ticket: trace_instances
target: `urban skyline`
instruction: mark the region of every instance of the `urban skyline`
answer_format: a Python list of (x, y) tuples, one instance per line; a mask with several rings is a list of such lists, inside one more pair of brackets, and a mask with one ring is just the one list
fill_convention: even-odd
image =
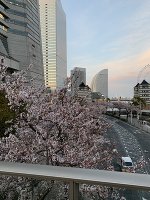
[[(142, 79), (149, 77), (150, 65), (141, 68), (136, 79), (139, 83), (135, 84), (135, 72), (138, 68), (137, 63), (148, 61), (149, 53), (140, 58), (146, 50), (146, 43), (149, 50), (149, 32), (145, 34), (145, 29), (135, 29), (135, 23), (139, 24), (141, 20), (149, 31), (149, 22), (142, 16), (137, 15), (138, 20), (134, 20), (131, 16), (141, 9), (141, 0), (128, 0), (124, 1), (100, 0), (85, 1), (65, 0), (68, 7), (67, 22), (69, 19), (68, 31), (66, 31), (66, 16), (61, 4), (61, 0), (42, 0), (39, 6), (39, 0), (0, 0), (0, 175), (0, 200), (36, 200), (34, 199), (45, 200), (51, 199), (55, 200), (66, 199), (75, 200), (79, 199), (86, 200), (96, 199), (115, 200), (150, 200), (150, 86), (150, 82)], [(63, 82), (67, 75), (66, 33), (68, 32), (69, 46), (69, 68), (73, 68), (71, 76), (66, 79), (64, 88)], [(126, 94), (130, 94), (130, 89), (134, 90), (134, 98), (123, 98)], [(128, 36), (126, 42), (117, 43), (124, 35)], [(131, 25), (131, 39), (127, 30), (128, 25)], [(119, 94), (119, 98), (110, 98), (115, 92)], [(46, 85), (44, 85), (44, 70)], [(86, 82), (92, 79), (92, 84)], [(150, 16), (148, 7), (148, 11), (146, 16)], [(108, 71), (110, 79), (108, 84)], [(108, 96), (108, 85), (110, 91)], [(134, 29), (136, 34), (132, 34)], [(28, 67), (31, 63), (33, 67)], [(136, 65), (131, 67), (132, 63)]]
[[(109, 97), (120, 96), (133, 97), (133, 87), (137, 84), (140, 71), (148, 64), (150, 55), (149, 45), (149, 28), (148, 24), (149, 20), (149, 13), (148, 11), (149, 5), (147, 0), (143, 3), (137, 0), (135, 5), (135, 0), (132, 3), (128, 1), (119, 3), (114, 5), (108, 0), (104, 3), (100, 3), (99, 1), (95, 0), (91, 7), (90, 1), (86, 8), (84, 6), (85, 0), (84, 0), (78, 6), (74, 0), (67, 2), (63, 0), (57, 2), (60, 11), (61, 9), (61, 1), (65, 12), (67, 16), (68, 51), (68, 72), (75, 67), (82, 67), (86, 68), (87, 74), (87, 84), (91, 86), (92, 77), (101, 70), (105, 68), (109, 69)], [(1, 53), (9, 57), (10, 56), (15, 59), (13, 62), (22, 60), (20, 70), (31, 63), (37, 67), (32, 71), (33, 76), (40, 72), (42, 74), (40, 66), (41, 60), (40, 51), (41, 53), (40, 45), (36, 43), (39, 38), (40, 34), (38, 30), (38, 25), (34, 22), (39, 20), (37, 4), (28, 1), (27, 8), (27, 15), (26, 17), (23, 11), (25, 1), (21, 1), (18, 5), (9, 1), (9, 16), (5, 22), (6, 29), (2, 30), (4, 27), (1, 26), (1, 31), (5, 32), (1, 41), (2, 46)], [(65, 30), (62, 31), (62, 27), (58, 25), (57, 29), (61, 32), (61, 37), (59, 38), (60, 34), (56, 34), (58, 39), (57, 46), (60, 44), (58, 49), (62, 49), (56, 53), (58, 61), (64, 61), (63, 66), (67, 66), (67, 63), (65, 59), (60, 60), (63, 56), (66, 57), (65, 52), (66, 54), (66, 39)], [(28, 45), (22, 45), (28, 49), (22, 48), (19, 52), (19, 47), (25, 37), (29, 38), (29, 44), (33, 43), (31, 47)], [(150, 69), (142, 76), (140, 81), (146, 79), (146, 81), (150, 82)], [(107, 15), (101, 11), (102, 20), (97, 12), (103, 8), (110, 8), (106, 10)], [(114, 14), (114, 12), (124, 7), (124, 12), (117, 15)], [(33, 7), (35, 20), (31, 20), (31, 9), (28, 7)], [(3, 47), (4, 41), (8, 36), (7, 42), (10, 45)], [(108, 29), (111, 21), (115, 23), (111, 25), (111, 32), (106, 32)], [(78, 10), (78, 12), (72, 12), (72, 6)], [(49, 41), (48, 50), (52, 43), (52, 41)], [(23, 18), (25, 18), (27, 22), (22, 22)], [(127, 23), (131, 17), (131, 23)], [(136, 4), (136, 9), (134, 11), (133, 8)], [(95, 21), (96, 17), (101, 20)], [(63, 18), (61, 14), (61, 17), (57, 17), (57, 19)], [(95, 25), (100, 25), (102, 25), (96, 28)], [(95, 15), (90, 15), (95, 11)], [(105, 42), (102, 43), (102, 37)], [(60, 70), (62, 76), (62, 67)], [(121, 19), (117, 19), (119, 15)], [(90, 24), (92, 20), (94, 24)], [(96, 37), (100, 33), (100, 37)], [(28, 33), (28, 37), (24, 35)], [(108, 44), (106, 41), (106, 37), (108, 40)], [(106, 48), (106, 46), (114, 48)], [(107, 17), (112, 15), (112, 18)], [(62, 21), (58, 20), (63, 25)], [(18, 63), (15, 63), (17, 68)], [(93, 36), (91, 32), (95, 33)], [(123, 28), (121, 25), (121, 21), (122, 22)], [(125, 11), (128, 13), (128, 17)], [(104, 26), (104, 32), (102, 29)], [(5, 33), (7, 37), (4, 37)], [(109, 42), (111, 38), (111, 44)], [(136, 29), (134, 30), (134, 25)], [(104, 38), (104, 33), (106, 33)]]
[(137, 0), (117, 1), (113, 2), (109, 0), (103, 1), (96, 0), (90, 1), (85, 0), (78, 2), (74, 0), (66, 1), (68, 0), (62, 0), (63, 7), (66, 13), (67, 21), (68, 49), (68, 72), (75, 67), (86, 67), (87, 75), (87, 84), (90, 85), (93, 76), (101, 70), (108, 67), (109, 73), (109, 96), (112, 97), (116, 96), (133, 97), (133, 88), (137, 82), (138, 75), (141, 69), (149, 63), (150, 53), (149, 42), (150, 44), (150, 38), (149, 33), (150, 29), (149, 25), (150, 19), (150, 4), (148, 0), (143, 1)]

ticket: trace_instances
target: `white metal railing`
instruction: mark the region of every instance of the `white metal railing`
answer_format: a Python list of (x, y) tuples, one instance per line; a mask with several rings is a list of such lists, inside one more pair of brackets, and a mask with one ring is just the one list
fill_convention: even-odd
[(31, 164), (16, 163), (10, 162), (0, 162), (0, 174), (3, 175), (21, 176), (26, 177), (30, 177), (38, 179), (60, 180), (67, 182), (70, 184), (69, 191), (69, 199), (72, 200), (78, 200), (79, 190), (79, 184), (80, 184), (101, 185), (117, 187), (122, 188), (130, 188), (137, 189), (150, 190), (150, 175), (144, 174), (137, 174), (131, 173), (119, 172), (100, 170), (91, 169), (75, 168), (66, 167), (52, 166), (45, 165)]

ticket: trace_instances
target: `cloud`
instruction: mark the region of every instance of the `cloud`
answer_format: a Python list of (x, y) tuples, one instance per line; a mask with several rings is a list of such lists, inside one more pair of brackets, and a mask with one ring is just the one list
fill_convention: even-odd
[[(108, 68), (109, 78), (109, 95), (112, 96), (116, 95), (116, 90), (117, 90), (119, 94), (119, 91), (121, 96), (128, 96), (132, 97), (133, 95), (133, 88), (136, 84), (138, 79), (138, 76), (140, 72), (144, 67), (150, 63), (150, 49), (148, 49), (143, 52), (140, 53), (133, 56), (128, 57), (124, 57), (120, 59), (116, 60), (111, 60), (107, 62), (98, 63), (93, 65), (87, 65), (87, 76), (88, 84), (90, 85), (92, 79), (96, 73), (105, 68)], [(149, 69), (149, 74), (150, 72), (150, 67)], [(82, 65), (83, 67), (85, 66), (83, 65)], [(145, 77), (140, 77), (143, 78)]]
[(79, 2), (75, 0), (68, 1), (62, 0), (63, 1), (70, 5), (68, 20), (69, 21), (68, 28), (68, 49), (69, 57), (68, 64), (70, 69), (77, 66), (80, 67), (85, 67), (87, 70), (87, 78), (89, 85), (94, 75), (104, 68), (108, 68), (109, 72), (109, 89), (111, 96), (117, 89), (120, 95), (133, 95), (133, 87), (136, 83), (139, 72), (150, 62), (150, 50), (149, 46), (150, 42), (150, 25), (149, 27), (150, 19), (150, 5), (149, 0), (143, 0), (145, 1), (137, 0), (115, 1), (107, 0), (103, 1), (95, 0), (87, 2), (87, 0), (83, 0)]
[(128, 74), (128, 76), (135, 75), (140, 70), (148, 64), (150, 63), (150, 49), (148, 49), (145, 51), (140, 53), (133, 56), (127, 57), (127, 58), (125, 57), (120, 59), (107, 62), (102, 63), (99, 65), (106, 67), (110, 70), (112, 74), (114, 74), (118, 75), (118, 77), (122, 74)]
[(118, 82), (116, 83), (120, 82), (129, 81), (129, 78), (131, 80), (135, 79), (136, 75), (137, 74), (132, 73), (129, 73), (129, 74), (117, 76), (112, 76), (109, 80), (112, 82)]

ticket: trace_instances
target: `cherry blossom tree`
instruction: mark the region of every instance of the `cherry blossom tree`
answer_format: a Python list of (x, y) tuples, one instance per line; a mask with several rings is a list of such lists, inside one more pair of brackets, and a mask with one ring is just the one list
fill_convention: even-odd
[[(15, 72), (12, 74), (7, 74), (7, 69), (1, 62), (0, 73), (0, 90), (5, 92), (5, 97), (9, 103), (10, 108), (15, 114), (15, 119), (7, 122), (11, 124), (11, 125), (6, 132), (7, 137), (3, 137), (0, 141), (0, 160), (2, 161), (28, 163), (52, 165), (57, 166), (75, 167), (112, 170), (111, 162), (112, 158), (112, 145), (105, 135), (109, 126), (102, 114), (104, 111), (104, 107), (91, 102), (84, 101), (84, 104), (68, 92), (68, 88), (64, 88), (53, 93), (48, 93), (44, 86), (35, 87), (34, 80), (28, 81), (25, 79), (26, 72)], [(52, 182), (41, 182), (34, 180), (25, 178), (5, 177), (0, 178), (1, 185), (0, 190), (3, 199), (22, 199), (30, 196), (30, 199), (43, 199), (48, 195), (52, 186), (56, 187), (56, 183)], [(97, 194), (101, 195), (105, 198), (108, 189), (104, 188), (102, 193), (102, 187), (96, 187)], [(40, 189), (40, 194), (37, 192), (39, 187), (44, 189)], [(64, 192), (64, 188), (60, 192)], [(91, 191), (89, 195), (93, 195)]]
[(132, 111), (132, 114), (134, 114), (138, 112), (139, 110), (140, 109), (136, 106), (131, 103), (133, 102), (127, 102), (129, 103), (125, 102), (117, 101), (115, 102), (108, 103), (110, 104), (108, 106), (111, 110), (112, 108), (112, 115), (115, 115), (114, 110), (115, 109), (119, 110), (117, 111), (118, 113), (118, 117), (120, 118), (121, 113), (124, 111), (127, 116), (127, 120)]

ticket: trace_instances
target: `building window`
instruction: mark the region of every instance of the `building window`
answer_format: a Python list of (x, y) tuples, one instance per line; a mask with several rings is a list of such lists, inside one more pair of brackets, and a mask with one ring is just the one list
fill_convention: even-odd
[(11, 9), (7, 9), (7, 11), (8, 13), (20, 16), (25, 17), (27, 16), (26, 13), (25, 13)]
[(4, 6), (0, 5), (0, 8), (4, 10), (5, 10)]
[(0, 18), (4, 20), (5, 19), (3, 14), (0, 13)]
[(7, 26), (6, 28), (5, 26), (0, 24), (0, 29), (4, 30), (6, 33), (8, 29), (7, 30)]
[(29, 35), (28, 34), (27, 32), (21, 31), (14, 29), (9, 29), (9, 32), (20, 35), (25, 36)]

